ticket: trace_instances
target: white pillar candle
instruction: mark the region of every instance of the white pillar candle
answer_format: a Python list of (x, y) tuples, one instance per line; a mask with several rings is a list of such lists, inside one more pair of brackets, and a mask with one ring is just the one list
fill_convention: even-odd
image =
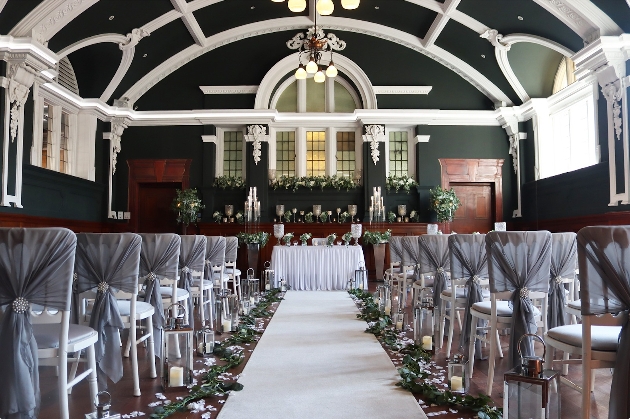
[(397, 321), (396, 324), (396, 329), (399, 330), (403, 330), (403, 322), (401, 321)]
[(391, 313), (391, 306), (387, 305), (386, 304), (384, 311), (385, 315), (388, 315), (388, 317)]
[(255, 300), (254, 296), (251, 296), (250, 299), (250, 303), (252, 306), (255, 302)]
[(268, 292), (270, 289), (270, 284), (268, 283), (265, 285), (265, 288)]
[(226, 319), (222, 321), (222, 327), (224, 332), (228, 332), (231, 331), (231, 321), (230, 319)]
[(423, 336), (422, 339), (422, 348), (425, 350), (432, 350), (433, 348), (432, 340), (432, 336)]
[(207, 343), (205, 344), (206, 346), (206, 353), (211, 353), (213, 352), (214, 344), (212, 343)]
[(169, 385), (172, 387), (176, 387), (185, 385), (184, 384), (183, 379), (184, 371), (183, 367), (171, 367), (169, 371)]
[(451, 378), (451, 383), (450, 381), (452, 391), (459, 391), (463, 390), (463, 377), (458, 376), (454, 376), (452, 377)]

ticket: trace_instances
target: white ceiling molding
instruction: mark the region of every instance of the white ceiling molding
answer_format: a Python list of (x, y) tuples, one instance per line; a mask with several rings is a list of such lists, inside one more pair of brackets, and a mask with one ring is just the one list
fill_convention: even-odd
[(42, 2), (17, 24), (8, 34), (18, 37), (31, 37), (44, 45), (60, 30), (71, 21), (99, 0), (50, 0)]
[(2, 11), (6, 4), (8, 0), (0, 0), (0, 12)]
[(32, 43), (30, 38), (16, 38), (9, 35), (0, 36), (0, 53), (5, 54), (9, 53), (14, 54), (25, 54), (26, 63), (36, 68), (50, 69), (55, 67), (60, 58), (50, 50), (36, 43)]
[[(278, 62), (268, 71), (261, 81), (256, 97), (254, 109), (268, 109), (272, 101), (272, 96), (277, 86), (288, 73), (294, 72), (296, 65), (296, 58), (295, 54), (291, 54)], [(336, 53), (334, 58), (337, 69), (353, 82), (356, 86), (361, 99), (360, 106), (365, 109), (377, 109), (377, 100), (371, 83), (368, 77), (358, 65), (340, 53)]]
[(623, 34), (619, 36), (601, 37), (576, 53), (572, 58), (576, 66), (576, 70), (575, 75), (578, 80), (589, 75), (593, 72), (602, 70), (604, 67), (609, 66), (613, 68), (617, 79), (625, 77), (626, 69), (626, 61), (630, 56), (630, 34)]
[(119, 85), (125, 75), (130, 67), (132, 63), (135, 52), (135, 48), (131, 47), (122, 51), (122, 56), (121, 61), (117, 70), (113, 77), (104, 91), (100, 97), (101, 101), (107, 102), (111, 97), (111, 96)]
[(199, 86), (200, 90), (206, 95), (227, 94), (256, 94), (258, 90), (259, 86), (255, 85), (241, 85), (239, 86)]
[(153, 20), (142, 26), (142, 28), (147, 30), (152, 33), (171, 22), (178, 19), (182, 17), (182, 13), (175, 10), (172, 10), (158, 17)]
[(527, 42), (537, 44), (546, 47), (555, 51), (567, 57), (570, 57), (575, 54), (575, 52), (554, 41), (548, 39), (540, 36), (518, 33), (507, 35), (502, 37), (501, 43), (505, 45), (512, 45), (516, 43), (523, 42)]
[(434, 44), (435, 41), (441, 33), (446, 25), (450, 19), (450, 13), (455, 10), (461, 1), (462, 0), (446, 0), (442, 7), (442, 13), (437, 16), (434, 20), (431, 26), (425, 35), (423, 42), (424, 48), (429, 47)]
[(426, 95), (432, 90), (432, 86), (374, 86), (373, 89), (375, 94), (381, 94), (404, 95)]
[[(455, 72), (469, 82), (496, 103), (503, 103), (511, 104), (509, 98), (489, 80), (474, 68), (450, 53), (434, 45), (430, 48), (424, 49), (420, 39), (408, 33), (377, 24), (352, 19), (332, 17), (322, 17), (321, 25), (331, 30), (342, 30), (369, 35), (397, 43), (421, 53), (435, 60)], [(207, 38), (206, 47), (193, 45), (183, 50), (171, 57), (148, 73), (131, 87), (123, 96), (129, 98), (132, 104), (147, 91), (164, 78), (192, 60), (218, 47), (247, 38), (265, 34), (298, 29), (303, 30), (310, 22), (309, 18), (302, 16), (275, 19), (254, 23), (231, 29)]]
[(175, 10), (182, 14), (181, 18), (182, 18), (184, 24), (188, 30), (193, 39), (197, 45), (204, 46), (206, 38), (198, 22), (194, 16), (193, 13), (188, 11), (188, 3), (184, 0), (171, 0)]
[(61, 50), (57, 54), (60, 59), (76, 51), (88, 46), (107, 42), (120, 44), (124, 43), (128, 39), (124, 35), (112, 33), (108, 34), (97, 35), (83, 39), (72, 44)]
[(205, 143), (212, 143), (216, 144), (218, 139), (217, 135), (202, 135), (202, 142)]
[(428, 143), (430, 140), (430, 135), (416, 135), (415, 138), (416, 143)]

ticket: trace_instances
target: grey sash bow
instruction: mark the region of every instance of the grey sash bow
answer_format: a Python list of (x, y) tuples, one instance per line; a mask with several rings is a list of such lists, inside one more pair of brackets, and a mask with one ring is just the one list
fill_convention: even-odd
[(201, 235), (193, 236), (182, 236), (181, 249), (179, 259), (179, 267), (181, 270), (180, 280), (184, 282), (182, 288), (189, 292), (190, 297), (188, 300), (188, 317), (189, 326), (194, 329), (194, 306), (192, 300), (192, 292), (193, 282), (192, 271), (197, 271), (202, 272), (204, 268), (205, 255), (206, 249), (206, 237)]
[(447, 287), (447, 282), (448, 278), (447, 274), (450, 270), (450, 253), (448, 243), (449, 235), (424, 235), (419, 238), (420, 253), (419, 251), (421, 273), (435, 272), (435, 276), (433, 288), (433, 297), (434, 307), (440, 308), (441, 294)]
[(561, 278), (575, 278), (575, 271), (577, 263), (577, 242), (575, 233), (552, 233), (552, 249), (549, 290), (548, 313), (547, 325), (549, 329), (566, 324), (566, 315), (565, 311), (566, 299), (564, 283), (561, 282)]

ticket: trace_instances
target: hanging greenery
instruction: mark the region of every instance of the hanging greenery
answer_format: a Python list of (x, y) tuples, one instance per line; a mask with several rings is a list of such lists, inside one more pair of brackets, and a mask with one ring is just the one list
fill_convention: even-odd
[(492, 399), (483, 393), (476, 397), (469, 395), (461, 396), (448, 391), (441, 391), (435, 385), (429, 384), (430, 372), (420, 367), (431, 360), (431, 355), (421, 347), (415, 344), (403, 344), (393, 327), (390, 316), (382, 314), (372, 294), (362, 289), (353, 289), (348, 291), (358, 302), (360, 312), (357, 317), (371, 324), (364, 332), (374, 334), (383, 344), (386, 348), (404, 355), (402, 366), (398, 369), (401, 379), (396, 385), (422, 397), (426, 403), (444, 406), (469, 409), (476, 413), (479, 419), (502, 419), (502, 409), (492, 405)]
[(306, 188), (311, 190), (319, 188), (320, 190), (329, 189), (335, 189), (340, 190), (344, 189), (347, 191), (361, 186), (352, 179), (348, 177), (334, 175), (332, 176), (308, 176), (302, 177), (286, 176), (284, 175), (272, 181), (270, 185), (274, 190), (281, 189), (291, 190), (294, 192), (301, 188)]
[(440, 186), (438, 186), (433, 189), (430, 189), (430, 209), (436, 212), (438, 222), (443, 222), (452, 221), (455, 211), (461, 206), (461, 202), (452, 188), (449, 190), (444, 189)]
[(386, 181), (386, 189), (389, 191), (393, 189), (395, 192), (399, 192), (399, 190), (402, 190), (409, 194), (412, 188), (418, 186), (418, 183), (411, 177), (405, 174), (400, 176), (394, 175), (387, 176)]
[(184, 190), (176, 189), (176, 196), (172, 203), (172, 209), (177, 215), (176, 221), (187, 226), (191, 223), (196, 223), (198, 215), (205, 206), (197, 195), (197, 190), (194, 188)]
[(224, 176), (216, 176), (213, 183), (213, 187), (221, 189), (245, 189), (246, 185), (244, 179), (240, 177)]

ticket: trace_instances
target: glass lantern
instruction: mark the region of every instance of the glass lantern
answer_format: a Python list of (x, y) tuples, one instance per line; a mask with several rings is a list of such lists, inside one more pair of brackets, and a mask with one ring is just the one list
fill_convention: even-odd
[(214, 334), (214, 330), (206, 324), (201, 329), (195, 332), (195, 346), (197, 350), (197, 355), (202, 357), (209, 356), (213, 354), (215, 338)]
[(438, 234), (438, 224), (427, 224), (427, 234), (429, 235), (433, 235)]
[[(96, 412), (92, 412), (84, 415), (85, 419), (100, 419), (104, 418), (111, 419), (121, 419), (121, 414), (111, 411), (111, 396), (109, 392), (105, 391), (99, 391), (95, 397), (94, 402), (94, 407), (96, 408)], [(100, 402), (100, 396), (105, 395), (107, 396), (107, 401)]]
[[(182, 389), (192, 384), (193, 358), (194, 349), (193, 344), (193, 336), (194, 332), (185, 321), (185, 308), (180, 304), (172, 304), (167, 311), (171, 313), (163, 330), (162, 349), (161, 357), (162, 361), (162, 369), (161, 373), (162, 381), (163, 390), (176, 389)], [(177, 307), (177, 310), (170, 311), (172, 307)]]
[(364, 289), (365, 285), (367, 281), (367, 272), (362, 263), (359, 268), (360, 269), (355, 270), (354, 273), (354, 286), (359, 289)]
[(275, 271), (271, 269), (271, 263), (270, 261), (266, 261), (264, 265), (265, 270), (263, 272), (263, 278), (265, 286), (265, 291), (269, 291), (274, 288), (278, 288), (277, 287), (275, 283)]
[(282, 292), (286, 292), (287, 290), (287, 281), (283, 279), (280, 279), (280, 291)]
[(459, 353), (454, 355), (452, 359), (448, 363), (448, 380), (449, 388), (452, 393), (465, 394), (468, 392), (469, 383), (469, 379), (467, 375), (468, 369), (468, 358), (464, 355)]
[(394, 324), (395, 326), (395, 330), (401, 332), (406, 330), (407, 316), (405, 312), (401, 310), (399, 310), (397, 314), (395, 316), (393, 320), (395, 320)]
[(432, 298), (429, 293), (430, 289), (426, 288), (421, 291), (421, 301), (419, 306), (414, 308), (414, 340), (416, 344), (420, 346), (426, 351), (432, 354), (435, 352), (435, 310)]
[(379, 287), (379, 301), (380, 305), (379, 307), (380, 311), (389, 316), (391, 315), (391, 288), (389, 284), (385, 284)]
[(226, 319), (229, 323), (229, 331), (233, 332), (237, 331), (239, 322), (239, 314), (240, 306), (237, 294), (228, 295), (229, 316), (226, 316)]

